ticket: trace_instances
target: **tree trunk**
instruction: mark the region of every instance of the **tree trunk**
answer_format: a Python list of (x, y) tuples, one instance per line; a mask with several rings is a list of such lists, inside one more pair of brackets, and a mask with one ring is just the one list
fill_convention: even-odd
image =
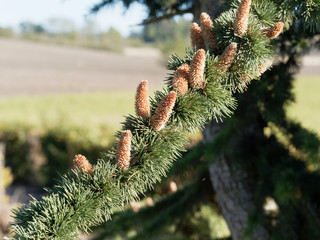
[(199, 22), (200, 14), (203, 12), (205, 12), (209, 14), (213, 19), (219, 15), (222, 11), (222, 3), (225, 1), (223, 0), (197, 0), (195, 1), (194, 14), (194, 21)]
[[(209, 166), (210, 179), (217, 197), (218, 204), (221, 209), (222, 214), (230, 230), (233, 240), (241, 240), (245, 239), (243, 233), (247, 226), (249, 213), (254, 207), (253, 195), (250, 188), (251, 182), (249, 177), (245, 170), (240, 166), (235, 164), (235, 162), (232, 156), (222, 155), (215, 160), (215, 162)], [(207, 125), (203, 132), (204, 137), (204, 141), (208, 142), (213, 140), (215, 136), (223, 126), (212, 122)], [(269, 239), (269, 233), (261, 226), (257, 226), (253, 231), (252, 236), (248, 239), (259, 240), (265, 240)]]
[[(235, 162), (232, 156), (221, 155), (209, 168), (210, 179), (217, 197), (219, 207), (232, 235), (232, 240), (243, 240), (244, 238), (243, 234), (247, 226), (249, 213), (254, 208), (253, 195), (250, 188), (250, 179), (246, 172), (241, 166), (235, 165)], [(201, 12), (207, 12), (213, 20), (221, 13), (223, 0), (199, 0), (194, 13), (194, 20), (198, 23)], [(213, 140), (218, 132), (222, 128), (222, 124), (218, 124), (214, 122), (210, 122), (203, 131), (204, 141), (208, 142)], [(268, 231), (261, 226), (259, 226), (254, 229), (250, 239), (257, 240), (268, 240), (269, 236)]]

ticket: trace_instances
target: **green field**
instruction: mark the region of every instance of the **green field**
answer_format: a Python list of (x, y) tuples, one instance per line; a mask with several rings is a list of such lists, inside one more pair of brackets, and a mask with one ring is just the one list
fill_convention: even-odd
[(295, 82), (294, 89), (295, 96), (296, 102), (288, 107), (288, 116), (292, 119), (296, 120), (301, 123), (305, 127), (316, 132), (320, 137), (320, 76), (299, 76)]
[(0, 129), (16, 129), (20, 128), (34, 133), (39, 134), (52, 129), (57, 130), (70, 131), (70, 135), (75, 134), (74, 138), (79, 136), (75, 131), (81, 129), (81, 134), (85, 135), (82, 137), (90, 138), (90, 141), (99, 141), (104, 140), (104, 144), (109, 144), (113, 137), (115, 131), (120, 128), (120, 124), (124, 118), (123, 116), (134, 112), (134, 91), (114, 91), (110, 92), (105, 92), (83, 93), (43, 96), (34, 96), (0, 99), (1, 118)]
[[(111, 141), (115, 131), (120, 128), (120, 124), (124, 118), (123, 116), (134, 112), (134, 90), (130, 91), (121, 91), (105, 92), (83, 93), (43, 96), (20, 97), (0, 99), (1, 118), (0, 129), (12, 129), (23, 128), (36, 133), (41, 133), (50, 129), (64, 129), (72, 133), (72, 129), (82, 129), (87, 134), (82, 137), (88, 137), (92, 140), (100, 141), (104, 139), (106, 145)], [(311, 77), (299, 77), (295, 83), (296, 103), (289, 106), (288, 111), (289, 117), (298, 121), (304, 126), (315, 131), (320, 135), (320, 77), (315, 76)]]

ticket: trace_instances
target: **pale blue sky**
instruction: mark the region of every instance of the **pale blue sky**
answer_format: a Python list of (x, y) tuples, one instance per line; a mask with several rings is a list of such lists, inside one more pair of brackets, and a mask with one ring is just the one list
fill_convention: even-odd
[[(0, 0), (0, 26), (5, 27), (11, 26), (16, 28), (20, 22), (29, 21), (40, 24), (46, 23), (51, 18), (64, 18), (73, 20), (78, 28), (82, 27), (85, 21), (85, 15), (89, 14), (89, 9), (100, 0)], [(135, 4), (126, 12), (121, 3), (117, 5), (103, 9), (96, 15), (89, 15), (90, 19), (94, 20), (98, 25), (100, 30), (106, 31), (111, 27), (115, 27), (123, 36), (128, 36), (131, 31), (136, 31), (141, 28), (137, 26), (146, 16), (146, 12), (144, 7), (138, 4)]]

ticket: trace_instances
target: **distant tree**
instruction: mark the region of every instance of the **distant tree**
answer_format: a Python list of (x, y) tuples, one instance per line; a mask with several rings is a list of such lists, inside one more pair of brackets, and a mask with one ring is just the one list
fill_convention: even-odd
[(169, 20), (165, 20), (155, 23), (151, 23), (144, 26), (142, 32), (142, 38), (144, 42), (152, 44), (157, 47), (162, 51), (164, 56), (167, 56), (175, 53), (179, 55), (183, 55), (186, 47), (190, 46), (188, 35), (189, 35), (190, 21), (181, 19), (177, 21)]
[(20, 23), (20, 29), (22, 34), (35, 33), (39, 34), (47, 32), (46, 31), (46, 30), (42, 25), (33, 23), (31, 22), (24, 22)]

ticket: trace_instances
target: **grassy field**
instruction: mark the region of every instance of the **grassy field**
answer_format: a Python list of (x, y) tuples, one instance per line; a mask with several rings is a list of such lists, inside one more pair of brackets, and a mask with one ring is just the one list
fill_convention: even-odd
[(295, 83), (294, 90), (296, 102), (289, 107), (287, 112), (289, 117), (296, 120), (301, 123), (305, 127), (316, 132), (320, 137), (320, 93), (319, 95), (320, 87), (320, 76), (299, 76)]
[[(111, 141), (115, 131), (120, 128), (120, 124), (123, 119), (123, 116), (134, 112), (134, 91), (125, 91), (121, 91), (69, 94), (43, 96), (19, 97), (4, 99), (0, 99), (1, 118), (0, 129), (10, 129), (20, 127), (30, 129), (31, 131), (40, 133), (49, 129), (64, 129), (68, 131), (74, 129), (81, 129), (88, 134), (84, 137), (89, 137), (91, 141), (104, 139), (106, 145)], [(315, 131), (320, 135), (320, 94), (318, 94), (320, 87), (320, 77), (299, 77), (295, 83), (296, 103), (291, 105), (288, 109), (288, 115), (292, 118), (300, 122), (306, 127)]]
[(120, 124), (124, 118), (123, 116), (134, 112), (134, 91), (122, 91), (83, 93), (43, 96), (19, 97), (4, 99), (0, 99), (1, 118), (0, 129), (16, 129), (20, 128), (37, 133), (41, 133), (50, 129), (72, 131), (79, 129), (87, 136), (82, 136), (90, 139), (90, 141), (100, 141), (104, 138), (104, 144), (110, 143), (116, 130), (120, 128)]

